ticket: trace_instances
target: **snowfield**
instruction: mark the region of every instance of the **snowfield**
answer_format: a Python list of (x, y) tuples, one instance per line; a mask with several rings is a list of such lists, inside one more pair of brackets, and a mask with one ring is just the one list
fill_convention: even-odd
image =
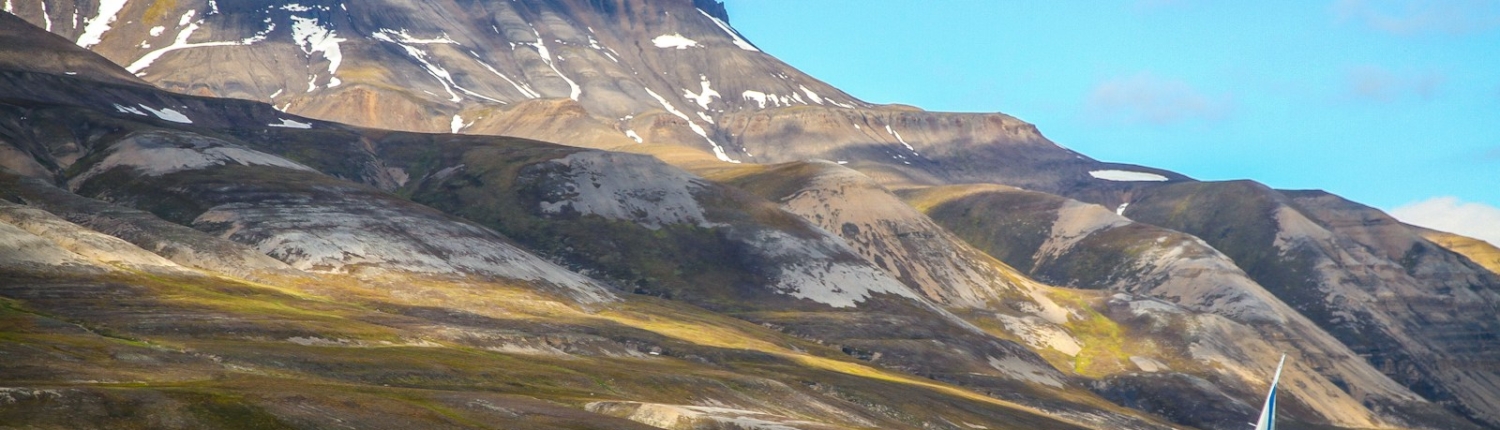
[(1144, 172), (1140, 172), (1120, 170), (1096, 170), (1088, 172), (1092, 177), (1103, 180), (1125, 182), (1141, 182), (1143, 181), (1156, 182), (1168, 181), (1167, 177), (1157, 174)]
[(679, 34), (674, 33), (669, 35), (662, 35), (655, 38), (652, 41), (655, 46), (659, 48), (670, 49), (686, 49), (689, 47), (695, 47), (699, 46), (697, 42), (691, 39), (684, 37)]

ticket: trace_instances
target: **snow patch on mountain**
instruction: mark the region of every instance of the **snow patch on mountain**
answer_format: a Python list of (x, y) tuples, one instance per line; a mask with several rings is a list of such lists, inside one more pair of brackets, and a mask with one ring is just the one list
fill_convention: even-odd
[(652, 39), (653, 44), (658, 48), (671, 49), (686, 49), (689, 47), (697, 47), (698, 43), (695, 41), (682, 36), (679, 34), (675, 33), (668, 35), (662, 35)]
[(523, 82), (518, 82), (497, 70), (493, 66), (481, 59), (479, 55), (473, 51), (469, 51), (474, 60), (483, 67), (504, 80), (514, 87), (522, 96), (534, 99), (542, 96), (534, 90), (527, 84)]
[(1089, 172), (1090, 176), (1102, 180), (1128, 182), (1147, 181), (1153, 181), (1158, 182), (1163, 181), (1167, 181), (1168, 177), (1153, 173), (1109, 169), (1111, 170), (1095, 170)]
[(139, 76), (144, 76), (143, 70), (148, 67), (157, 59), (169, 52), (181, 49), (201, 47), (224, 46), (230, 46), (239, 45), (239, 42), (212, 42), (188, 43), (188, 39), (199, 27), (199, 22), (186, 24), (194, 15), (194, 11), (190, 10), (179, 19), (186, 27), (178, 33), (172, 44), (166, 47), (147, 53), (125, 68), (130, 72)]
[(146, 116), (147, 114), (143, 111), (137, 108), (129, 106), (125, 106), (117, 104), (113, 104), (114, 108), (118, 111), (122, 113), (128, 113), (137, 115)]
[(269, 36), (269, 34), (275, 30), (276, 26), (271, 18), (266, 18), (264, 22), (266, 24), (265, 28), (251, 36), (241, 40), (240, 45), (251, 45), (266, 40)]
[(426, 72), (438, 80), (450, 97), (449, 102), (459, 102), (463, 99), (455, 90), (473, 97), (497, 103), (506, 103), (500, 100), (477, 93), (461, 86), (455, 81), (453, 76), (448, 70), (429, 60), (429, 53), (422, 49), (407, 43), (397, 40), (385, 32), (372, 34), (372, 38), (400, 46), (407, 55), (421, 65)]
[[(100, 0), (97, 11), (98, 15), (86, 21), (84, 32), (77, 39), (76, 44), (81, 47), (88, 48), (101, 42), (103, 34), (110, 29), (110, 25), (116, 20), (116, 15), (126, 6), (127, 0)], [(6, 2), (7, 13), (11, 11), (10, 2)]]
[(460, 115), (456, 114), (452, 118), (450, 122), (450, 127), (451, 133), (456, 134), (462, 130), (468, 127), (473, 125), (474, 121), (470, 121), (465, 123), (463, 119)]
[(741, 163), (741, 161), (730, 158), (720, 145), (708, 136), (707, 131), (693, 121), (684, 113), (678, 110), (673, 106), (663, 97), (648, 88), (645, 88), (646, 92), (655, 99), (670, 113), (682, 119), (687, 122), (689, 127), (692, 131), (705, 139), (711, 146), (716, 157), (722, 161), (733, 163)]
[(913, 147), (902, 138), (902, 136), (889, 125), (885, 125), (885, 128), (888, 133), (897, 139), (897, 141), (907, 148), (910, 152), (911, 151), (915, 154), (918, 152)]
[(712, 21), (728, 35), (729, 35), (736, 46), (747, 51), (759, 52), (761, 51), (744, 39), (725, 22), (705, 12), (700, 9), (699, 12)]
[(158, 110), (144, 105), (140, 105), (141, 108), (149, 112), (162, 120), (186, 124), (193, 124), (192, 120), (182, 113), (170, 108), (165, 108)]
[(329, 88), (338, 86), (340, 82), (335, 75), (342, 61), (342, 54), (339, 43), (347, 40), (337, 36), (334, 30), (321, 24), (317, 18), (307, 18), (292, 16), (293, 24), (293, 40), (302, 49), (305, 54), (310, 56), (314, 53), (320, 53), (325, 59), (329, 61), (328, 72), (331, 76), (328, 84)]
[[(544, 38), (540, 35), (539, 31), (532, 27), (533, 34), (536, 38), (536, 42), (532, 43), (521, 43), (520, 45), (532, 46), (537, 50), (543, 62), (548, 65), (555, 74), (569, 85), (570, 89), (570, 100), (578, 101), (582, 93), (582, 88), (574, 81), (566, 76), (562, 72), (556, 65), (545, 42)], [(558, 60), (562, 60), (559, 56)]]
[(818, 104), (824, 104), (824, 99), (811, 90), (805, 87), (806, 86), (799, 85), (799, 89), (805, 94), (807, 95), (809, 99)]
[(754, 101), (757, 103), (758, 107), (764, 109), (766, 106), (768, 98), (767, 94), (762, 92), (757, 91), (747, 90), (742, 93), (743, 99), (747, 101)]
[(192, 123), (191, 119), (180, 112), (169, 108), (164, 108), (160, 110), (155, 109), (142, 105), (137, 105), (139, 108), (114, 104), (114, 108), (121, 113), (128, 113), (143, 116), (147, 116), (153, 115), (161, 119), (174, 122), (188, 124)]
[(712, 88), (710, 80), (704, 75), (700, 75), (700, 90), (697, 94), (688, 89), (684, 89), (684, 97), (694, 101), (703, 109), (707, 109), (713, 98), (717, 97), (722, 98), (720, 93)]
[(279, 118), (280, 123), (267, 124), (271, 127), (289, 128), (302, 129), (310, 129), (313, 125), (310, 123), (306, 123), (284, 118)]
[(40, 9), (42, 13), (43, 17), (42, 19), (44, 23), (44, 30), (51, 32), (52, 30), (52, 23), (48, 12), (46, 6), (46, 2), (40, 2)]
[(401, 43), (412, 44), (460, 44), (452, 39), (445, 33), (441, 36), (432, 38), (420, 38), (411, 35), (407, 29), (394, 30), (383, 28), (374, 33), (385, 36)]

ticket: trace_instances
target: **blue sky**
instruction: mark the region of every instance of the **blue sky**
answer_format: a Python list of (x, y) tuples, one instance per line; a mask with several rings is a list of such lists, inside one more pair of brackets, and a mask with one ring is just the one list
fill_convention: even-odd
[(1500, 244), (1500, 168), (1500, 0), (1358, 0), (1230, 2), (1159, 0), (1014, 2), (995, 0), (728, 0), (731, 23), (763, 50), (868, 102), (912, 104), (933, 111), (1004, 112), (1036, 124), (1050, 139), (1100, 160), (1133, 163), (1174, 170), (1202, 180), (1253, 179), (1278, 188), (1327, 190), (1398, 214), (1412, 222), (1446, 218), (1454, 206), (1481, 211), (1469, 227), (1487, 229)]

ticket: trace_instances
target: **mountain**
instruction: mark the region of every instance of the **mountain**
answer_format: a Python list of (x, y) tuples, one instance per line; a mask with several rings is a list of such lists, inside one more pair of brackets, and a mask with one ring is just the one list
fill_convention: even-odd
[(53, 1), (9, 2), (0, 18), (0, 195), (5, 198), (0, 294), (12, 368), (0, 417), (38, 427), (96, 427), (115, 422), (144, 427), (319, 426), (353, 422), (356, 427), (835, 428), (1238, 428), (1251, 419), (1276, 355), (1289, 352), (1282, 424), (1288, 428), (1496, 428), (1495, 310), (1500, 283), (1483, 250), (1465, 238), (1417, 229), (1327, 193), (1273, 190), (1250, 182), (1198, 182), (1170, 171), (1094, 160), (1048, 141), (1034, 126), (1003, 114), (942, 113), (860, 101), (763, 53), (732, 27), (722, 5), (711, 1), (643, 0), (289, 2)]
[[(4, 173), (6, 306), (9, 364), (5, 421), (45, 427), (144, 426), (319, 426), (338, 423), (377, 428), (507, 426), (626, 428), (614, 415), (646, 422), (794, 424), (800, 426), (909, 428), (946, 419), (998, 428), (1091, 426), (1165, 428), (1159, 421), (1063, 386), (1067, 379), (1026, 348), (992, 337), (932, 304), (855, 256), (842, 242), (770, 204), (643, 156), (584, 150), (513, 138), (426, 135), (357, 128), (283, 114), (264, 104), (172, 94), (137, 84), (104, 83), (46, 70), (4, 70), (5, 146), (40, 167), (42, 174)], [(989, 397), (916, 376), (961, 370), (969, 377), (1023, 395), (1024, 404)], [(603, 247), (656, 246), (660, 253), (623, 261)], [(519, 246), (551, 251), (558, 262), (597, 274), (596, 281)], [(884, 351), (863, 363), (843, 350)], [(49, 361), (46, 349), (66, 344), (67, 351)], [(42, 412), (65, 407), (77, 413)], [(510, 186), (482, 186), (490, 179)]]

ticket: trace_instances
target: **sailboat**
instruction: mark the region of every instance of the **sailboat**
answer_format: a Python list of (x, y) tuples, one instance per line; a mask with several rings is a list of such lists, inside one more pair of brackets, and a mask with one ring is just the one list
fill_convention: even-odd
[(1262, 410), (1257, 421), (1253, 425), (1255, 430), (1275, 430), (1277, 386), (1286, 356), (1283, 354), (1278, 365)]

